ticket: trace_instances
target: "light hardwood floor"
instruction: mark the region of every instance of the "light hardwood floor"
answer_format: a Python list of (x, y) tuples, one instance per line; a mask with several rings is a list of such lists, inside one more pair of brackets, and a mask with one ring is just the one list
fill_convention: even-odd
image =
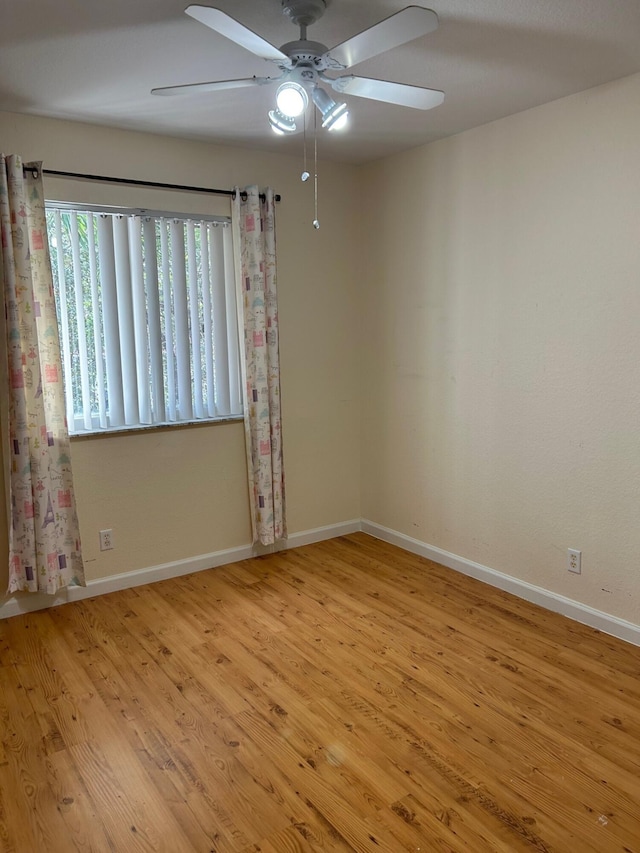
[(0, 622), (0, 850), (21, 853), (92, 851), (197, 853), (301, 853), (356, 850), (379, 853), (463, 851), (557, 851), (579, 853), (640, 850), (640, 650), (361, 534), (347, 537)]

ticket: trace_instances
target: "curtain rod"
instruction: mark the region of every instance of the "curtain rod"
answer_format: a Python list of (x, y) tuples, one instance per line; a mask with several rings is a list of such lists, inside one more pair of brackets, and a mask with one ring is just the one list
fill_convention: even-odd
[[(235, 190), (230, 190), (202, 187), (155, 182), (80, 173), (55, 170), (43, 169), (43, 174), (58, 177), (64, 177), (82, 180), (111, 183), (161, 189), (165, 189), (235, 197)], [(35, 168), (24, 164), (23, 170), (35, 172)], [(273, 196), (276, 202), (281, 201), (281, 196), (277, 194)], [(246, 199), (246, 193), (241, 191), (241, 198)], [(264, 201), (265, 195), (260, 193), (260, 198)]]

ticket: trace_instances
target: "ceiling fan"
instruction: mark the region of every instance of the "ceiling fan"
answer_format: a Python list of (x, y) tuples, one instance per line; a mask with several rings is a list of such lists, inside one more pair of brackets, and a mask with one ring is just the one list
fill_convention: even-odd
[(295, 119), (306, 111), (310, 97), (322, 116), (322, 126), (330, 131), (344, 127), (348, 114), (347, 104), (336, 102), (321, 84), (325, 84), (336, 92), (423, 110), (438, 106), (444, 99), (444, 92), (418, 86), (351, 75), (331, 76), (331, 72), (340, 72), (400, 45), (432, 32), (439, 25), (435, 11), (417, 6), (408, 6), (329, 50), (324, 44), (307, 39), (307, 28), (323, 15), (330, 0), (282, 0), (282, 11), (300, 30), (299, 39), (276, 47), (220, 9), (192, 4), (185, 9), (186, 14), (256, 55), (275, 64), (280, 71), (277, 75), (185, 84), (152, 89), (152, 95), (173, 95), (210, 92), (278, 83), (275, 108), (268, 112), (270, 124), (276, 133), (294, 133), (297, 129)]

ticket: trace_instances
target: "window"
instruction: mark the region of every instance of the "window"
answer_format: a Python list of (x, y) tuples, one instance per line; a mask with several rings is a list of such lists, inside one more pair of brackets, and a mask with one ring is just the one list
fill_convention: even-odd
[(241, 415), (242, 411), (233, 253), (229, 218), (216, 217), (189, 217), (153, 211), (75, 206), (47, 201), (47, 223), (62, 350), (67, 416), (70, 434), (205, 420)]

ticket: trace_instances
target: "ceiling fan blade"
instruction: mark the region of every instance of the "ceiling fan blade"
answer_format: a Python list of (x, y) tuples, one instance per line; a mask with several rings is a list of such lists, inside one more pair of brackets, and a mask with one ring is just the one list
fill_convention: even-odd
[(244, 78), (207, 82), (194, 83), (165, 87), (155, 88), (151, 90), (151, 94), (158, 95), (176, 95), (209, 92), (231, 89), (265, 85), (281, 78), (259, 77), (254, 77), (248, 78)]
[(322, 56), (329, 68), (347, 68), (429, 33), (438, 28), (438, 16), (433, 10), (415, 6), (409, 6), (356, 35), (328, 51)]
[(185, 10), (186, 14), (258, 56), (267, 60), (289, 63), (288, 57), (277, 48), (265, 40), (260, 36), (221, 10), (212, 7), (197, 5), (190, 5)]
[(333, 89), (338, 92), (413, 108), (425, 110), (433, 108), (441, 104), (444, 100), (444, 92), (423, 87), (350, 75), (331, 80), (323, 76), (323, 80), (329, 82)]

